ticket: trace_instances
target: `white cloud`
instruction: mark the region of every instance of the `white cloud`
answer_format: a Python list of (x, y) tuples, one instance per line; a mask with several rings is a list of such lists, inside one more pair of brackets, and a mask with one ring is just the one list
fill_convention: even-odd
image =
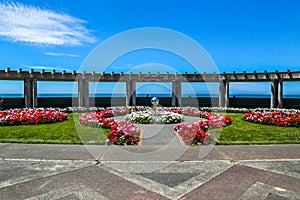
[(45, 45), (56, 45), (79, 46), (88, 43), (93, 43), (98, 41), (84, 25), (86, 21), (73, 17), (67, 14), (57, 12), (32, 6), (27, 6), (20, 3), (0, 3), (0, 37), (13, 41), (24, 42)]
[(50, 56), (61, 56), (74, 57), (78, 57), (80, 56), (75, 54), (61, 53), (47, 52), (46, 52), (43, 54)]
[(41, 69), (48, 70), (69, 70), (67, 69), (57, 67), (43, 66), (39, 66), (25, 65), (21, 65), (21, 67), (30, 69), (43, 70)]

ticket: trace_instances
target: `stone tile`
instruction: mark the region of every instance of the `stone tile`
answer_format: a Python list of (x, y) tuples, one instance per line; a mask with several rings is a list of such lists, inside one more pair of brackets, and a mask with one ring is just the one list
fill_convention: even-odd
[(152, 180), (161, 184), (166, 185), (170, 187), (174, 187), (198, 175), (198, 173), (140, 173), (142, 174), (137, 174)]
[(82, 184), (78, 184), (80, 185), (72, 185), (47, 192), (47, 193), (42, 194), (26, 199), (27, 200), (41, 200), (39, 199), (48, 200), (109, 200), (100, 194), (94, 191), (86, 186)]
[[(121, 178), (98, 167), (94, 166), (90, 166), (76, 170), (70, 171), (63, 173), (22, 183), (14, 185), (8, 187), (0, 188), (0, 199), (21, 199), (36, 198), (43, 197), (43, 195), (48, 196), (54, 190), (54, 195), (62, 188), (66, 188), (74, 186), (78, 186), (83, 185), (95, 192), (96, 196), (104, 197), (108, 199), (114, 199), (116, 198), (121, 200), (134, 199), (168, 199), (156, 193), (146, 189), (138, 185)], [(75, 194), (78, 198), (78, 193), (69, 193), (68, 195)], [(58, 195), (59, 198), (63, 196)]]
[(295, 178), (261, 170), (256, 169), (249, 167), (238, 165), (236, 165), (231, 168), (225, 172), (216, 177), (205, 184), (199, 187), (190, 193), (184, 196), (184, 199), (195, 199), (200, 198), (199, 194), (203, 195), (207, 199), (225, 199), (223, 200), (232, 199), (236, 199), (244, 193), (253, 185), (257, 182), (260, 182), (266, 184), (271, 185), (278, 188), (282, 188), (285, 190), (289, 190), (296, 193), (300, 193), (300, 179)]
[(286, 145), (227, 145), (215, 145), (215, 146), (212, 152), (205, 157), (205, 159), (219, 159), (240, 160), (253, 160), (257, 159), (261, 160), (266, 159), (300, 159), (300, 145), (298, 144), (290, 144)]
[[(150, 172), (141, 174), (137, 173), (120, 172), (120, 171), (113, 168), (109, 168), (106, 163), (101, 163), (99, 166), (119, 176), (129, 181), (142, 186), (147, 189), (169, 198), (172, 199), (177, 199), (182, 196), (190, 192), (214, 178), (228, 169), (234, 165), (227, 161), (213, 161), (201, 162), (173, 162), (165, 163), (165, 166), (160, 168), (155, 171)], [(173, 173), (179, 176), (186, 176), (186, 174), (196, 174), (188, 179), (180, 182), (173, 179), (168, 181), (169, 180), (159, 180), (159, 176), (160, 174), (162, 179)], [(136, 167), (139, 168), (141, 163), (129, 162), (127, 164), (132, 168)], [(146, 162), (150, 168), (152, 163)], [(115, 161), (114, 164), (118, 164)], [(140, 172), (143, 169), (139, 169)], [(149, 178), (152, 177), (152, 179)]]
[[(114, 160), (118, 161), (123, 160), (147, 160), (168, 161), (175, 160), (184, 161), (207, 160), (234, 160), (277, 159), (300, 159), (300, 144), (290, 145), (224, 145), (201, 146), (191, 147), (186, 146), (184, 147), (176, 146), (176, 141), (174, 141), (174, 145), (149, 145), (138, 147), (123, 147), (111, 148), (104, 145), (56, 145), (34, 144), (1, 144), (0, 158), (36, 159), (55, 160)], [(119, 155), (113, 153), (115, 152), (121, 153)]]
[(293, 191), (287, 190), (283, 188), (277, 187), (270, 185), (258, 182), (257, 182), (251, 186), (251, 187), (247, 189), (247, 191), (241, 195), (238, 199), (239, 200), (245, 200), (262, 199), (271, 200), (276, 199), (280, 200), (299, 199), (300, 197), (300, 193), (295, 192)]
[(53, 175), (73, 170), (82, 168), (93, 165), (97, 162), (92, 162), (70, 161), (55, 161), (33, 160), (19, 160), (13, 159), (15, 160), (0, 160), (0, 188), (36, 179)]
[(297, 178), (300, 178), (300, 160), (278, 161), (279, 160), (266, 161), (262, 160), (260, 161), (239, 161), (240, 164), (243, 165), (255, 168), (277, 173), (290, 176)]
[(291, 198), (283, 197), (283, 196), (271, 193), (269, 194), (268, 195), (265, 199), (266, 200), (288, 200)]
[(0, 199), (104, 199), (218, 199), (269, 199), (276, 198), (299, 199), (300, 187), (300, 174), (299, 170), (300, 160), (299, 145), (288, 145), (214, 146), (180, 147), (175, 146), (149, 145), (138, 147), (121, 147), (111, 146), (83, 145), (34, 145), (12, 144), (0, 144)]
[(0, 158), (4, 158), (27, 159), (34, 159), (57, 160), (86, 160), (91, 161), (95, 160), (100, 157), (103, 152), (105, 152), (105, 145), (56, 145), (50, 144), (52, 145), (46, 144), (6, 144), (8, 145), (1, 145)]
[(61, 197), (56, 200), (80, 200), (80, 198), (79, 198), (75, 195), (73, 194), (68, 195), (63, 197)]
[(157, 145), (153, 146), (149, 145), (150, 146), (132, 147), (131, 147), (109, 146), (107, 150), (102, 156), (99, 160), (100, 161), (150, 161), (148, 162), (157, 161), (175, 161), (190, 147), (176, 146), (165, 146)]

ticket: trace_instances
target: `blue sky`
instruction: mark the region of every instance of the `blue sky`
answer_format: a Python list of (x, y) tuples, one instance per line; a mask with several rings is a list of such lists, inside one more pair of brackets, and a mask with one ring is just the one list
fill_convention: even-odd
[[(300, 2), (296, 0), (229, 0), (225, 1), (165, 0), (153, 0), (149, 1), (129, 0), (125, 1), (117, 0), (104, 1), (90, 0), (52, 0), (44, 1), (23, 0), (19, 1), (0, 1), (0, 69), (8, 68), (15, 69), (21, 68), (25, 70), (34, 69), (38, 71), (42, 69), (49, 70), (54, 69), (72, 71), (80, 71), (80, 67), (91, 51), (104, 41), (116, 34), (132, 29), (146, 27), (160, 27), (177, 31), (190, 37), (200, 44), (212, 58), (220, 72), (265, 71), (285, 71), (289, 69), (293, 71), (300, 71), (300, 17), (299, 13)], [(191, 66), (183, 59), (171, 53), (153, 50), (135, 51), (124, 55), (111, 64), (110, 69), (116, 72), (125, 71), (151, 63), (171, 66), (173, 70), (193, 72)], [(270, 93), (270, 84), (259, 83), (261, 84), (231, 84), (231, 93), (256, 93), (261, 94)], [(73, 84), (39, 83), (39, 93), (53, 92), (48, 88), (54, 88), (54, 91), (64, 93), (73, 91)], [(0, 94), (7, 93), (23, 93), (23, 88), (22, 82), (12, 82), (0, 81)], [(299, 84), (286, 83), (284, 87), (284, 94), (300, 94)], [(107, 84), (102, 87), (98, 86), (91, 86), (92, 91), (108, 92), (117, 87)], [(202, 84), (191, 85), (195, 92), (205, 92), (206, 88)], [(170, 91), (165, 87), (157, 87), (155, 91)], [(149, 86), (140, 86), (140, 91), (149, 90)], [(207, 86), (217, 90), (217, 84)], [(115, 91), (122, 90), (122, 86)], [(185, 91), (191, 91), (188, 87)]]

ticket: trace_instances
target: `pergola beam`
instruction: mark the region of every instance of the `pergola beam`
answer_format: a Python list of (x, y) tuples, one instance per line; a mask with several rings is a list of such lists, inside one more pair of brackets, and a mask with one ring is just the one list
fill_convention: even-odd
[(76, 73), (76, 71), (69, 73), (64, 70), (61, 72), (57, 72), (54, 70), (47, 72), (43, 70), (36, 72), (34, 70), (24, 71), (21, 69), (13, 71), (8, 68), (4, 70), (0, 70), (0, 80), (24, 80), (24, 91), (25, 107), (38, 107), (37, 94), (37, 81), (59, 81), (78, 82), (78, 105), (82, 107), (89, 107), (89, 82), (126, 82), (126, 105), (136, 105), (136, 82), (172, 82), (172, 106), (181, 106), (181, 82), (218, 82), (220, 91), (219, 96), (219, 106), (226, 107), (229, 105), (229, 82), (271, 82), (271, 88), (272, 94), (270, 107), (274, 108), (277, 107), (281, 108), (283, 103), (282, 94), (283, 96), (283, 82), (294, 81), (300, 81), (300, 72), (292, 72), (289, 70), (286, 72), (280, 72), (276, 71), (271, 73), (266, 71), (262, 73), (258, 73), (254, 71), (248, 74), (245, 70), (243, 73), (235, 73), (237, 72), (219, 74), (215, 73), (209, 74), (205, 72), (202, 74), (195, 72), (190, 74), (188, 73), (181, 74), (177, 73), (173, 74), (168, 73), (164, 74), (159, 73), (153, 74), (149, 73), (145, 74), (140, 73), (136, 74), (131, 73), (127, 74), (121, 73), (117, 74), (113, 72), (109, 73), (102, 72), (100, 73), (93, 72), (89, 73), (84, 72), (80, 73)]

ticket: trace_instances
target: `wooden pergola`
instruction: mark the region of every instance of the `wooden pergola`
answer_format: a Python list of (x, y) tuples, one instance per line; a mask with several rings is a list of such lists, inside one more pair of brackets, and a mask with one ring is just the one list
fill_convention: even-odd
[(203, 73), (187, 73), (181, 74), (177, 73), (173, 74), (168, 73), (164, 74), (159, 73), (153, 74), (149, 73), (145, 74), (140, 73), (136, 74), (131, 73), (127, 74), (122, 73), (107, 73), (103, 72), (99, 73), (94, 72), (88, 73), (84, 72), (78, 73), (74, 71), (68, 74), (65, 70), (61, 72), (57, 72), (54, 70), (47, 72), (44, 70), (37, 72), (33, 70), (27, 71), (20, 69), (16, 71), (13, 71), (8, 68), (4, 70), (0, 70), (0, 80), (19, 80), (24, 81), (24, 99), (26, 107), (38, 107), (37, 94), (37, 81), (59, 81), (78, 82), (78, 105), (81, 107), (89, 107), (89, 82), (126, 82), (126, 105), (131, 106), (136, 104), (136, 82), (172, 82), (172, 106), (181, 106), (181, 82), (215, 82), (219, 83), (219, 107), (228, 107), (229, 103), (229, 82), (271, 82), (271, 108), (282, 108), (283, 96), (283, 82), (290, 81), (300, 81), (300, 72), (292, 72), (289, 70), (285, 72), (270, 72), (264, 71), (263, 73), (251, 72), (235, 73), (237, 72), (219, 74), (215, 73), (211, 74)]

